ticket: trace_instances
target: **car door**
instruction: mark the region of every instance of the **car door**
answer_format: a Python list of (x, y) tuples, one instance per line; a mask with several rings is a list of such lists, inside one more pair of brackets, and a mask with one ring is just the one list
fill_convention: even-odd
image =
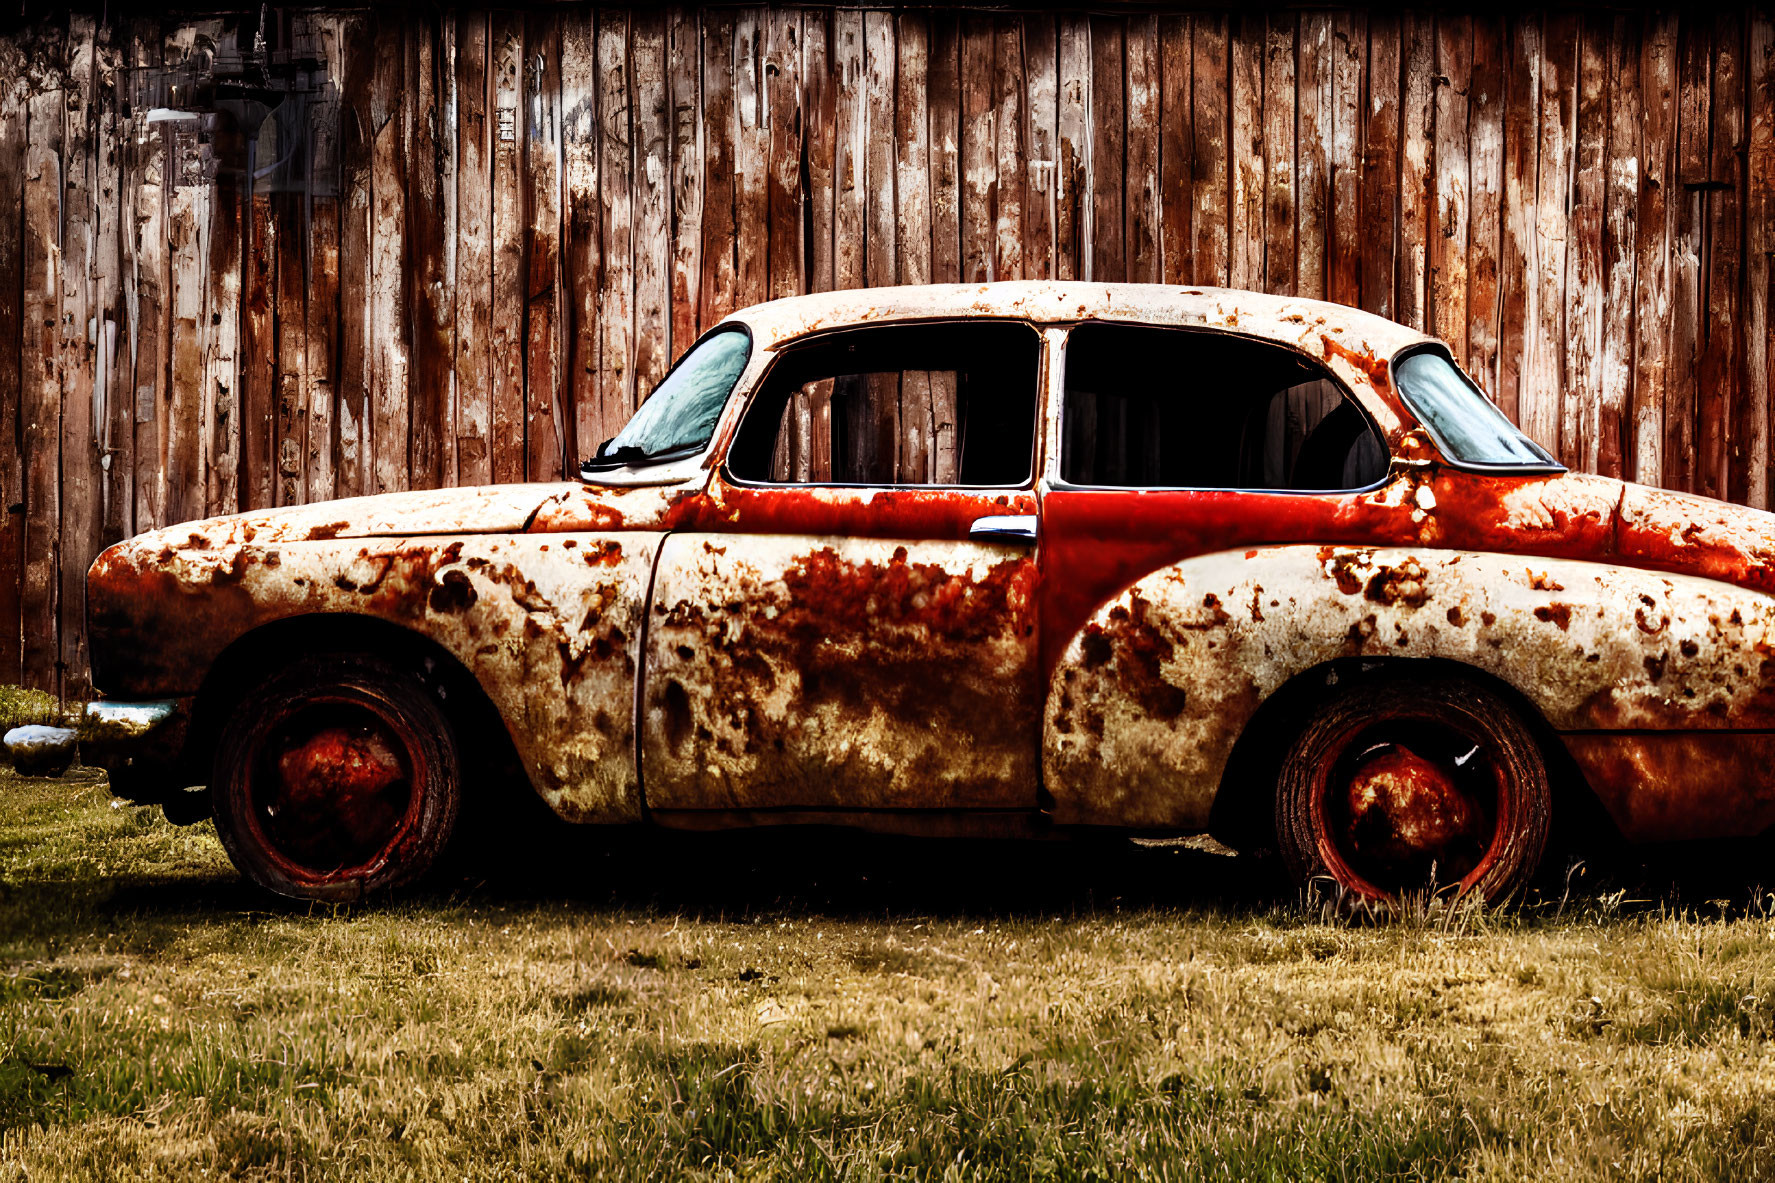
[(781, 351), (756, 389), (713, 483), (699, 529), (668, 537), (658, 563), (646, 637), (641, 732), (645, 798), (655, 814), (689, 811), (1033, 810), (1037, 803), (1041, 694), (1037, 645), (1034, 467), (1043, 339), (1023, 322), (967, 322), (861, 327), (829, 333)]

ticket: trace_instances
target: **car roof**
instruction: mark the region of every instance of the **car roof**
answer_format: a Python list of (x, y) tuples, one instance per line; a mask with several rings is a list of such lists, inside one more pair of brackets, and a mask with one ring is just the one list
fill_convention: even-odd
[(853, 289), (783, 298), (736, 311), (728, 320), (746, 324), (760, 348), (772, 349), (813, 333), (868, 324), (975, 317), (1024, 319), (1043, 325), (1089, 320), (1222, 330), (1272, 340), (1321, 358), (1346, 350), (1384, 363), (1405, 347), (1435, 340), (1418, 331), (1370, 313), (1331, 302), (1226, 288), (1150, 284), (1023, 280), (975, 284), (916, 285)]

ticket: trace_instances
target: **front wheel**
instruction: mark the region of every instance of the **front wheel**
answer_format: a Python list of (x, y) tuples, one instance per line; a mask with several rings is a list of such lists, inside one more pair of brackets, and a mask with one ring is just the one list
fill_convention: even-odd
[(356, 654), (304, 657), (267, 679), (240, 701), (221, 735), (210, 789), (218, 835), (235, 865), (256, 884), (279, 895), (308, 900), (347, 900), (414, 881), (432, 865), (454, 829), (461, 795), (460, 763), (449, 722), (422, 682), (382, 661)]
[(1536, 871), (1547, 840), (1550, 810), (1549, 777), (1537, 742), (1516, 710), (1498, 694), (1468, 677), (1415, 675), (1360, 682), (1336, 692), (1313, 711), (1285, 755), (1277, 788), (1276, 821), (1281, 856), (1298, 886), (1323, 878), (1368, 899), (1397, 899), (1401, 892), (1456, 886), (1460, 893), (1476, 892), (1489, 902), (1501, 902), (1524, 891)]

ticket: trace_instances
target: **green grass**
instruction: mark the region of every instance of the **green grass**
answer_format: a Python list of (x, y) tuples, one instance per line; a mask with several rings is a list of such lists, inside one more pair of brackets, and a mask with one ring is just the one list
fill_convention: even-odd
[(604, 841), (585, 833), (508, 839), (508, 857), (463, 865), (431, 893), (351, 911), (287, 906), (242, 887), (207, 826), (177, 830), (150, 810), (113, 801), (95, 775), (59, 783), (0, 778), (0, 1178), (169, 1178), (1079, 1178), (1118, 1179), (1755, 1178), (1775, 1175), (1775, 912), (1745, 890), (1727, 907), (1595, 892), (1505, 915), (1417, 910), (1400, 919), (1339, 920), (1253, 891), (1244, 863), (1177, 848), (1119, 852), (876, 841), (812, 834)]

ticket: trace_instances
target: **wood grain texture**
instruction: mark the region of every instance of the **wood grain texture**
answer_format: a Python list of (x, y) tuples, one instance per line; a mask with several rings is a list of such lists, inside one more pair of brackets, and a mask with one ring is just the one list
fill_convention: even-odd
[[(1262, 138), (1264, 181), (1263, 193), (1264, 290), (1285, 295), (1295, 295), (1297, 258), (1295, 172), (1296, 130), (1296, 89), (1295, 55), (1299, 17), (1291, 13), (1272, 13), (1266, 18), (1263, 67)], [(1376, 243), (1369, 241), (1369, 250), (1375, 250)]]
[(1504, 71), (1506, 48), (1504, 21), (1483, 16), (1472, 19), (1472, 53), (1468, 100), (1468, 162), (1470, 205), (1467, 258), (1468, 287), (1466, 332), (1468, 370), (1495, 400), (1498, 391), (1499, 325), (1499, 261), (1503, 216), (1505, 92)]
[[(0, 675), (80, 691), (79, 583), (96, 548), (131, 531), (220, 511), (406, 487), (556, 477), (620, 425), (695, 335), (745, 303), (806, 290), (1024, 276), (1237, 284), (1350, 302), (1441, 334), (1503, 410), (1573, 465), (1769, 505), (1772, 220), (1775, 216), (1775, 28), (1748, 6), (1715, 11), (1369, 9), (1163, 10), (725, 7), (269, 12), (266, 44), (304, 64), (271, 80), (293, 94), (271, 119), (243, 105), (147, 120), (225, 92), (261, 33), (256, 10), (115, 19), (90, 11), (0, 34), (0, 61), (27, 47), (34, 67), (0, 87), (0, 257), (0, 602)], [(880, 444), (855, 460), (906, 480), (955, 472), (957, 390), (942, 373), (810, 388), (795, 397), (781, 461), (796, 476), (833, 472), (832, 429), (860, 414)]]
[(908, 12), (897, 17), (896, 32), (897, 59), (894, 140), (896, 147), (896, 240), (898, 252), (898, 283), (917, 284), (932, 282), (932, 261), (929, 81), (929, 28), (926, 14)]
[(1265, 178), (1263, 66), (1266, 23), (1261, 13), (1246, 12), (1232, 20), (1229, 52), (1231, 96), (1229, 106), (1230, 141), (1229, 250), (1229, 284), (1234, 287), (1258, 290), (1268, 290), (1264, 268), (1266, 220), (1264, 214)]
[(1330, 180), (1329, 161), (1332, 120), (1331, 25), (1329, 15), (1322, 12), (1302, 12), (1297, 55), (1297, 212), (1295, 277), (1297, 295), (1323, 300), (1328, 292), (1327, 260), (1330, 230)]
[(1331, 192), (1330, 257), (1328, 268), (1328, 289), (1332, 300), (1348, 305), (1359, 306), (1363, 245), (1361, 237), (1361, 131), (1363, 119), (1362, 100), (1364, 86), (1366, 19), (1362, 14), (1345, 11), (1334, 14), (1332, 26), (1331, 148), (1329, 164)]
[(1362, 215), (1363, 257), (1361, 280), (1363, 309), (1392, 318), (1398, 285), (1397, 266), (1399, 207), (1401, 110), (1400, 105), (1400, 23), (1397, 14), (1376, 12), (1370, 15), (1369, 32), (1368, 91), (1363, 136)]
[(1228, 148), (1230, 95), (1227, 18), (1221, 16), (1199, 15), (1192, 17), (1192, 199), (1193, 273), (1191, 283), (1224, 286), (1230, 281), (1229, 240), (1230, 165)]

